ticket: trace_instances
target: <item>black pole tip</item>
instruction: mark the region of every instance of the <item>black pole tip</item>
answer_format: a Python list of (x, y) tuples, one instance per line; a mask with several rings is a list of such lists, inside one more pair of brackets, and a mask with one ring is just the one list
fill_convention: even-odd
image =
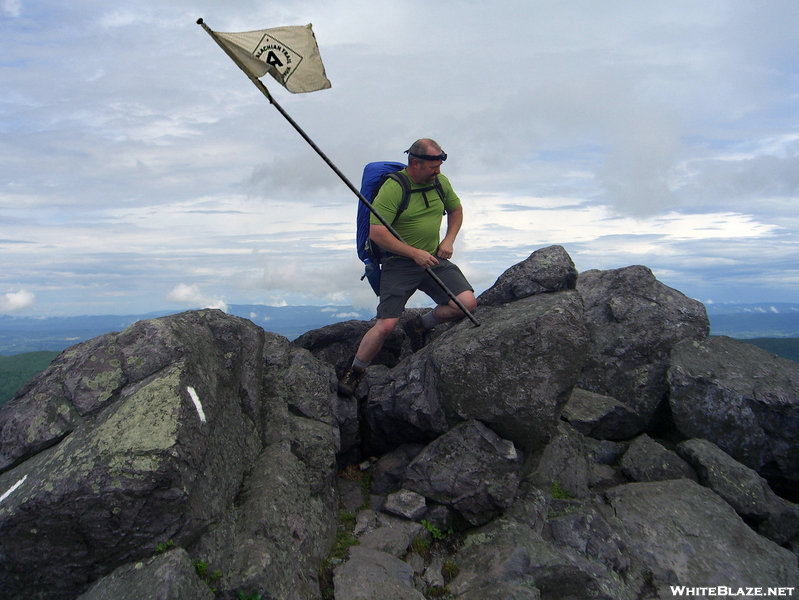
[(197, 21), (198, 26), (203, 24), (203, 18), (199, 18)]

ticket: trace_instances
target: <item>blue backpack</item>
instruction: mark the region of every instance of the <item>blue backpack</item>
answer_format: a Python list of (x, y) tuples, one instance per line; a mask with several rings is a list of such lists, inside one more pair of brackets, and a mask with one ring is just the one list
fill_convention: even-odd
[[(408, 178), (399, 172), (407, 166), (405, 164), (394, 162), (371, 162), (364, 167), (360, 191), (361, 195), (371, 204), (385, 181), (390, 178), (399, 183), (403, 192), (402, 198), (392, 225), (398, 220), (401, 214), (409, 205), (411, 193), (411, 184)], [(375, 293), (379, 297), (381, 268), (382, 263), (387, 253), (369, 238), (370, 220), (371, 210), (360, 201), (357, 213), (356, 238), (356, 247), (359, 259), (365, 264), (365, 272), (361, 279), (367, 279)], [(440, 183), (436, 177), (435, 183), (427, 187), (413, 190), (413, 193), (436, 190), (444, 202), (444, 193)]]

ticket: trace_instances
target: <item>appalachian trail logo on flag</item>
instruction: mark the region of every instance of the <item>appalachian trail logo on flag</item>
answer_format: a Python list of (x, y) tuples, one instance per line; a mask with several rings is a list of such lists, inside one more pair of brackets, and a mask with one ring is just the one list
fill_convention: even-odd
[(252, 75), (259, 78), (268, 73), (289, 91), (293, 93), (310, 92), (330, 88), (331, 84), (327, 78), (313, 31), (309, 23), (305, 26), (296, 26), (280, 27), (256, 31), (236, 33), (214, 32), (223, 45), (236, 56)]

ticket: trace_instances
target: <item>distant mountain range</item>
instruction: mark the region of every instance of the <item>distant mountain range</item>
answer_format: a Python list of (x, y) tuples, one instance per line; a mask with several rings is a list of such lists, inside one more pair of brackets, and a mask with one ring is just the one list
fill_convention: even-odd
[(799, 338), (799, 304), (789, 303), (758, 303), (756, 304), (707, 304), (706, 307), (711, 326), (711, 335), (723, 335), (739, 339), (770, 338)]
[[(68, 317), (26, 317), (0, 316), (0, 354), (5, 356), (36, 351), (60, 351), (72, 345), (112, 331), (121, 331), (138, 320), (165, 316), (174, 310), (140, 315), (111, 315)], [(724, 335), (739, 339), (772, 338), (799, 338), (799, 304), (787, 303), (760, 303), (756, 304), (706, 304), (711, 326), (711, 335)], [(374, 316), (373, 310), (360, 310), (350, 306), (294, 306), (276, 307), (261, 305), (229, 305), (228, 314), (249, 319), (266, 330), (294, 339), (304, 333), (333, 323), (351, 319), (369, 320)]]
[[(177, 311), (165, 311), (138, 315), (113, 315), (62, 317), (18, 317), (0, 315), (0, 355), (8, 355), (45, 350), (60, 351), (78, 343), (109, 332), (119, 332), (139, 320), (157, 318)], [(261, 305), (228, 305), (228, 314), (249, 319), (266, 330), (294, 339), (304, 333), (333, 323), (351, 319), (369, 320), (374, 316), (373, 311), (359, 310), (351, 306), (293, 306), (277, 307)]]

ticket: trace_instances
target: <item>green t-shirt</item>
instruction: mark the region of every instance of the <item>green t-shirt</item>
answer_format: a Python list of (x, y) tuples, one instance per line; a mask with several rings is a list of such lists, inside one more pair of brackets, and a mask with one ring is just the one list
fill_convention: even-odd
[[(444, 210), (449, 211), (457, 209), (461, 204), (460, 200), (453, 190), (449, 180), (439, 173), (438, 178), (444, 192), (444, 203), (435, 189), (422, 193), (412, 191), (407, 209), (402, 212), (398, 220), (394, 222), (402, 197), (402, 188), (396, 181), (389, 179), (383, 184), (373, 202), (373, 206), (393, 227), (406, 243), (411, 246), (434, 254), (440, 242), (440, 231)], [(403, 169), (402, 173), (410, 181), (412, 190), (428, 187), (428, 184), (417, 184), (411, 181)], [(370, 223), (380, 225), (380, 221), (371, 213)]]

